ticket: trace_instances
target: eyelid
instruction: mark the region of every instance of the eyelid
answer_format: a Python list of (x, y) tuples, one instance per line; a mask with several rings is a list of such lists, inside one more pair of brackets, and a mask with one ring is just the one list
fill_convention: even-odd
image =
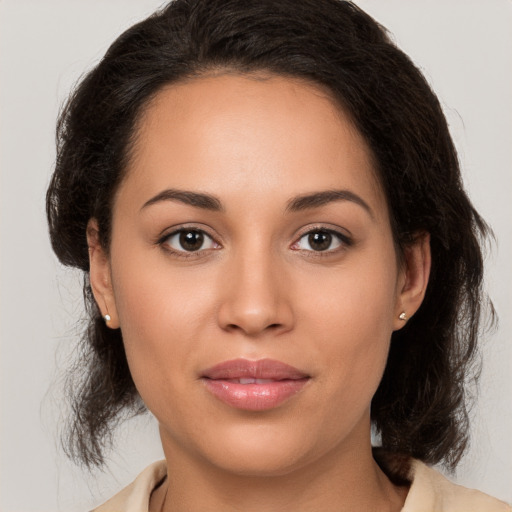
[(353, 245), (354, 241), (351, 234), (349, 234), (348, 230), (337, 227), (333, 227), (322, 224), (309, 226), (301, 229), (295, 237), (291, 247), (295, 245), (304, 237), (316, 232), (323, 232), (331, 234), (340, 241), (340, 246), (336, 248), (323, 251), (317, 251), (299, 248), (294, 250), (313, 253), (317, 256), (327, 255), (335, 253)]
[[(167, 252), (183, 257), (191, 257), (198, 256), (206, 251), (215, 250), (222, 247), (222, 244), (218, 241), (217, 237), (211, 234), (204, 226), (200, 226), (196, 224), (181, 224), (167, 229), (162, 232), (155, 241), (156, 245), (160, 246)], [(190, 251), (175, 249), (166, 242), (172, 237), (186, 231), (193, 231), (198, 232), (204, 235), (204, 237), (209, 239), (218, 247), (212, 248), (200, 249), (196, 251)]]
[(170, 236), (179, 232), (188, 230), (201, 232), (213, 239), (219, 238), (218, 235), (211, 234), (213, 230), (207, 225), (200, 223), (190, 222), (187, 222), (169, 226), (159, 232), (155, 240), (157, 242), (164, 240)]
[[(185, 223), (165, 229), (158, 237), (154, 243), (161, 246), (167, 251), (181, 257), (191, 257), (198, 256), (206, 251), (214, 250), (222, 248), (222, 243), (218, 241), (219, 237), (211, 234), (209, 228), (202, 225)], [(343, 250), (353, 245), (354, 241), (351, 234), (346, 228), (342, 228), (338, 226), (334, 227), (324, 224), (315, 224), (301, 228), (294, 238), (291, 248), (299, 242), (304, 237), (316, 232), (325, 232), (331, 234), (340, 241), (340, 246), (333, 249), (328, 249), (324, 251), (317, 251), (297, 248), (293, 250), (307, 252), (319, 257), (329, 255)], [(217, 246), (213, 248), (200, 249), (196, 251), (189, 251), (176, 249), (165, 243), (169, 238), (184, 231), (196, 231), (201, 233), (212, 241)]]
[(314, 224), (309, 224), (299, 229), (294, 237), (296, 241), (303, 236), (312, 232), (323, 231), (331, 233), (339, 236), (343, 239), (348, 241), (352, 241), (353, 237), (352, 233), (346, 228), (328, 223), (312, 223)]

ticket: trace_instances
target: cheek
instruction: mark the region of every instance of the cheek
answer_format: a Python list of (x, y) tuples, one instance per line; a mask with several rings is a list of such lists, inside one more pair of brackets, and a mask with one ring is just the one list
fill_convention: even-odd
[(314, 276), (307, 288), (311, 292), (307, 298), (307, 303), (302, 314), (316, 314), (321, 321), (316, 322), (320, 331), (330, 330), (330, 337), (342, 339), (348, 336), (353, 339), (361, 338), (361, 343), (375, 341), (382, 332), (390, 336), (394, 326), (394, 314), (398, 297), (397, 282), (397, 269), (393, 251), (380, 251), (384, 256), (374, 257), (373, 252), (353, 256), (337, 268), (327, 270), (323, 276)]
[(362, 258), (356, 265), (332, 272), (329, 280), (323, 280), (323, 290), (310, 295), (302, 310), (302, 317), (307, 318), (312, 330), (310, 334), (311, 339), (316, 340), (316, 353), (325, 371), (323, 378), (327, 379), (332, 390), (338, 397), (339, 403), (345, 406), (347, 411), (369, 406), (372, 397), (378, 386), (386, 364), (390, 341), (393, 330), (397, 296), (397, 274), (394, 254), (391, 250), (389, 257), (366, 261)]
[(129, 258), (121, 258), (117, 266), (113, 268), (113, 282), (117, 311), (119, 316), (125, 349), (131, 373), (138, 390), (149, 409), (154, 411), (162, 390), (170, 387), (180, 389), (179, 383), (184, 377), (183, 369), (193, 368), (195, 355), (201, 350), (200, 342), (202, 338), (200, 334), (212, 318), (212, 306), (211, 287), (207, 286), (198, 287), (200, 280), (204, 280), (200, 273), (188, 273), (170, 270), (168, 265), (158, 263), (159, 258), (150, 259), (146, 253), (143, 258), (138, 258), (136, 251), (132, 251)]

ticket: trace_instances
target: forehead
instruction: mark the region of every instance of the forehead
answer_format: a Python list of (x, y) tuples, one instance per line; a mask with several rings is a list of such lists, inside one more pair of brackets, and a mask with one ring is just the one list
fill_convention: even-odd
[(269, 75), (265, 76), (225, 74), (214, 76), (206, 76), (166, 86), (147, 105), (138, 122), (125, 182), (137, 182), (136, 187), (140, 193), (153, 194), (164, 188), (200, 189), (216, 195), (243, 190), (248, 195), (293, 196), (319, 190), (349, 186), (364, 189), (365, 193), (372, 195), (378, 209), (385, 208), (371, 153), (365, 141), (348, 117), (323, 88), (300, 80)]

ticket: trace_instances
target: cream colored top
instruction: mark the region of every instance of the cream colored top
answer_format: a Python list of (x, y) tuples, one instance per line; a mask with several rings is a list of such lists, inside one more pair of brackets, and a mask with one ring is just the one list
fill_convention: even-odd
[[(413, 461), (408, 475), (412, 483), (405, 503), (402, 512), (512, 512), (512, 507), (479, 491), (470, 489), (454, 484), (438, 472), (419, 461)], [(128, 486), (115, 496), (92, 512), (148, 512), (149, 501), (151, 493), (157, 485), (166, 476), (166, 466), (165, 461), (159, 461), (149, 466)]]

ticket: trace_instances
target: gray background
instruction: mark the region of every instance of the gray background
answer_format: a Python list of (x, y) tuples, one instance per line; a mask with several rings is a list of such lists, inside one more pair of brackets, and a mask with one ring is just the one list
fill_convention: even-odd
[[(102, 501), (132, 479), (145, 465), (161, 456), (155, 423), (149, 416), (130, 423), (120, 430), (118, 446), (105, 472), (91, 477), (69, 463), (59, 449), (56, 431), (63, 417), (61, 371), (73, 354), (73, 343), (80, 329), (76, 322), (82, 309), (79, 274), (60, 267), (50, 251), (44, 214), (44, 196), (54, 160), (54, 126), (59, 107), (79, 75), (96, 63), (113, 39), (125, 29), (163, 3), (155, 0), (0, 0), (0, 168), (0, 288), (0, 394), (0, 511), (83, 511)], [(361, 0), (357, 3), (392, 31), (398, 43), (424, 71), (443, 103), (460, 155), (465, 181), (475, 205), (495, 229), (498, 242), (487, 259), (487, 283), (500, 317), (500, 329), (483, 344), (485, 362), (478, 405), (474, 410), (473, 443), (456, 476), (457, 480), (512, 502), (512, 378), (512, 347), (509, 336), (512, 331), (512, 182), (511, 173), (512, 97), (512, 3), (508, 0), (440, 0), (420, 1), (394, 0)]]

